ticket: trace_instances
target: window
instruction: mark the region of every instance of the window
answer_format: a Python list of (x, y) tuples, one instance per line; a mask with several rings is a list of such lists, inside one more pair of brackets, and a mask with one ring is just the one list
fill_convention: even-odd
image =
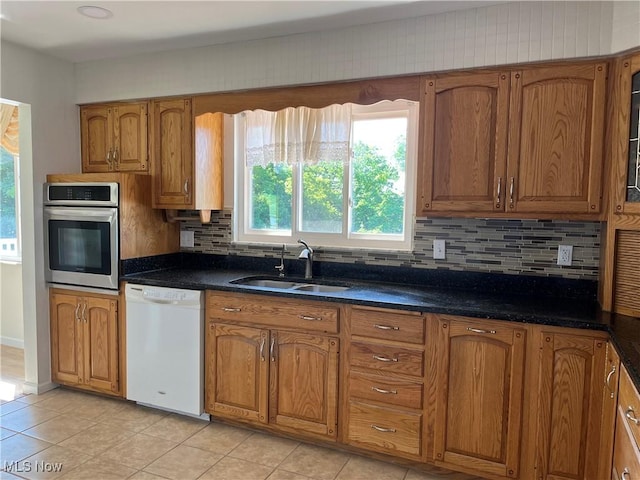
[(18, 107), (12, 104), (2, 102), (0, 113), (0, 168), (0, 260), (20, 261), (21, 254), (20, 249), (20, 229), (19, 196), (18, 192), (19, 180), (18, 128)]
[(298, 237), (318, 246), (410, 250), (412, 238), (417, 120), (417, 103), (403, 100), (382, 102), (373, 106), (335, 105), (322, 109), (292, 108), (277, 112), (254, 111), (236, 115), (236, 159), (235, 240), (241, 242), (280, 243), (295, 243)]

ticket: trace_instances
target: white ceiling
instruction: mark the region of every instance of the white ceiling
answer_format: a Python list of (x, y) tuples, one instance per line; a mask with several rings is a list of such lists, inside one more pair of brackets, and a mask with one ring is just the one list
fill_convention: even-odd
[[(99, 0), (75, 1), (14, 1), (0, 0), (0, 34), (2, 38), (72, 62), (78, 62), (184, 48), (195, 47), (345, 27), (477, 7), (498, 3), (505, 0), (483, 1), (414, 1), (401, 0), (379, 1), (315, 1), (311, 0), (247, 1), (240, 0), (230, 1), (103, 1)], [(112, 10), (112, 18), (105, 20), (91, 19), (78, 14), (77, 7), (91, 4)]]

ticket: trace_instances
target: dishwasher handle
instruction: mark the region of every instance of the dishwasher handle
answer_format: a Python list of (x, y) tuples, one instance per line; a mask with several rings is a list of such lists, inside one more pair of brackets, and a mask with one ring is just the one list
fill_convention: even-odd
[(145, 298), (144, 301), (149, 303), (162, 304), (170, 305), (177, 304), (178, 302), (170, 300), (166, 300), (151, 298)]

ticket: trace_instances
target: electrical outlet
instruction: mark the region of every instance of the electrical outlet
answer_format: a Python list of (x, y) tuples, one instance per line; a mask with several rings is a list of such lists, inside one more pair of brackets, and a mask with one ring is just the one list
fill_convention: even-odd
[(572, 266), (572, 258), (573, 246), (569, 245), (558, 245), (558, 252), (557, 265), (566, 266)]
[(192, 231), (182, 231), (181, 229), (180, 234), (180, 247), (194, 247), (194, 232)]
[(440, 240), (436, 239), (434, 240), (433, 241), (433, 258), (436, 259), (445, 259), (446, 257), (446, 245), (445, 240)]

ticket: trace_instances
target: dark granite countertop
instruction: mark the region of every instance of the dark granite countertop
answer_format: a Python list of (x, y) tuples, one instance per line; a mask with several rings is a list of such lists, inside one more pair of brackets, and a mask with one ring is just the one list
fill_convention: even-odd
[(556, 326), (608, 331), (636, 387), (640, 389), (640, 319), (600, 311), (595, 296), (595, 283), (568, 280), (493, 274), (441, 271), (418, 271), (414, 269), (358, 265), (338, 266), (334, 264), (314, 265), (314, 280), (305, 280), (293, 264), (288, 269), (292, 273), (284, 279), (304, 283), (326, 283), (350, 286), (346, 291), (326, 293), (276, 289), (243, 285), (234, 282), (245, 277), (278, 278), (264, 272), (272, 272), (274, 259), (243, 259), (209, 255), (182, 254), (150, 263), (130, 264), (121, 279), (131, 283), (184, 289), (229, 291), (388, 308)]

